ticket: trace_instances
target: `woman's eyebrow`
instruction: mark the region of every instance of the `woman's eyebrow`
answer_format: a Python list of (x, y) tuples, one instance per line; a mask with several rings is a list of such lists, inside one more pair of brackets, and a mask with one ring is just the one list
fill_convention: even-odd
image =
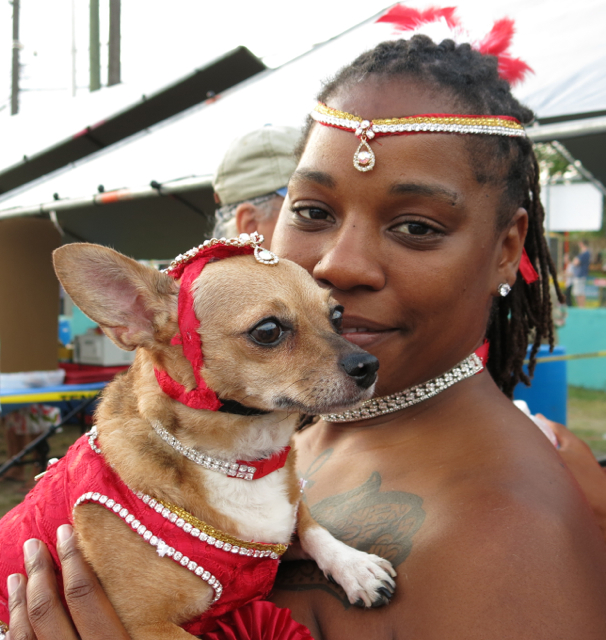
[(418, 183), (395, 183), (390, 187), (389, 192), (394, 195), (407, 194), (426, 196), (440, 199), (446, 201), (451, 205), (455, 205), (459, 199), (459, 194), (455, 191), (446, 188), (441, 186)]
[(326, 172), (302, 168), (297, 168), (293, 174), (290, 181), (292, 182), (300, 180), (311, 181), (323, 186), (330, 188), (334, 188), (336, 186), (336, 182), (332, 176)]

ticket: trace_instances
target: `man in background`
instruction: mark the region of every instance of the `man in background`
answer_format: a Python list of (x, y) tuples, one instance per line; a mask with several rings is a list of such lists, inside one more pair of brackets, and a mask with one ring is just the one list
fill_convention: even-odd
[(574, 270), (574, 274), (572, 290), (577, 306), (584, 307), (586, 299), (585, 294), (586, 281), (589, 272), (590, 258), (590, 252), (588, 247), (584, 240), (580, 240), (578, 244), (579, 244), (580, 253), (573, 259)]
[(213, 237), (231, 237), (256, 231), (265, 237), (264, 246), (269, 247), (276, 221), (287, 191), (287, 184), (296, 166), (294, 151), (300, 136), (300, 130), (292, 127), (269, 125), (245, 135), (232, 142), (218, 168), (213, 181), (215, 200), (220, 206), (215, 213), (216, 221)]

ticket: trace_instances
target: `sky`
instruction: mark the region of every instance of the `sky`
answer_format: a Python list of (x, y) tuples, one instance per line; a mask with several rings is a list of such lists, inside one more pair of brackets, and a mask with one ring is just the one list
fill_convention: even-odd
[[(122, 79), (124, 83), (148, 84), (151, 79), (157, 85), (174, 80), (238, 45), (246, 45), (270, 67), (277, 66), (377, 14), (394, 3), (389, 0), (349, 0), (345, 2), (317, 0), (122, 0)], [(21, 94), (21, 112), (25, 112), (59, 96), (72, 96), (72, 42), (75, 47), (77, 95), (88, 92), (89, 0), (20, 0)], [(528, 7), (536, 5), (538, 17), (549, 12), (550, 2), (546, 0), (410, 0), (405, 3), (418, 8), (457, 5), (468, 29), (481, 35), (487, 33), (495, 19), (508, 15), (515, 18), (522, 8), (528, 16)], [(0, 110), (10, 108), (12, 38), (12, 5), (10, 0), (0, 0)], [(107, 48), (110, 0), (100, 0), (102, 83), (107, 81)], [(521, 28), (514, 44), (525, 52), (532, 51), (532, 30)], [(602, 0), (579, 0), (575, 6), (590, 5)]]
[[(311, 0), (122, 0), (121, 41), (122, 86), (90, 93), (88, 89), (89, 44), (89, 0), (20, 0), (21, 91), (19, 116), (10, 118), (10, 100), (12, 33), (12, 6), (10, 0), (0, 0), (0, 169), (16, 163), (102, 119), (181, 78), (237, 46), (245, 45), (269, 67), (276, 67), (388, 9), (390, 0), (350, 0), (346, 3)], [(556, 114), (594, 111), (606, 102), (606, 89), (601, 81), (606, 55), (603, 32), (606, 9), (604, 0), (576, 0), (573, 8), (568, 0), (406, 0), (405, 4), (422, 10), (432, 5), (443, 7), (455, 5), (472, 42), (483, 39), (498, 18), (511, 17), (517, 22), (511, 53), (527, 61), (536, 72), (514, 89), (514, 93), (543, 116), (554, 115), (543, 107), (550, 104)], [(109, 0), (100, 0), (102, 83), (106, 83)], [(72, 49), (75, 44), (77, 97), (72, 97)], [(296, 93), (304, 84), (301, 76), (289, 91)], [(332, 74), (333, 60), (326, 60), (325, 73)], [(591, 63), (596, 73), (578, 75)], [(362, 42), (356, 54), (374, 44)], [(438, 41), (448, 33), (430, 33)], [(364, 33), (364, 29), (350, 33), (353, 39)], [(282, 97), (274, 94), (274, 104)], [(394, 37), (391, 30), (385, 37)]]
[[(122, 82), (145, 84), (149, 79), (164, 81), (173, 80), (238, 45), (246, 45), (269, 66), (276, 66), (376, 14), (390, 4), (389, 0), (350, 0), (346, 3), (311, 0), (296, 3), (285, 0), (233, 1), (211, 0), (122, 0), (121, 40), (122, 44)], [(89, 0), (21, 0), (20, 21), (22, 111), (60, 95), (72, 95), (72, 40), (75, 48), (77, 93), (88, 92)], [(10, 108), (12, 21), (12, 6), (8, 0), (0, 0), (0, 108)], [(107, 48), (109, 17), (109, 0), (100, 0), (100, 16), (102, 83), (107, 81)], [(75, 38), (72, 39), (72, 6)]]

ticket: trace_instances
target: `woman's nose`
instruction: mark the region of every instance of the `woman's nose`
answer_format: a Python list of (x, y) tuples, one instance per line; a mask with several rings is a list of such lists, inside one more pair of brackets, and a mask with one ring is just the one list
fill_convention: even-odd
[(353, 225), (348, 228), (342, 228), (331, 240), (318, 263), (313, 267), (313, 275), (318, 282), (343, 291), (362, 286), (375, 290), (381, 290), (385, 285), (386, 280), (380, 257), (380, 250), (378, 244), (365, 229)]

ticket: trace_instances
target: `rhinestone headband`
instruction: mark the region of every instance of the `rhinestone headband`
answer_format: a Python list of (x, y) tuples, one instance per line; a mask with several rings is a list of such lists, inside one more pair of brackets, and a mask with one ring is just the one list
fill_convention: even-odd
[(321, 418), (328, 422), (350, 422), (368, 419), (398, 411), (421, 402), (437, 395), (455, 384), (480, 372), (484, 369), (485, 358), (481, 355), (488, 349), (485, 345), (473, 353), (449, 371), (429, 381), (391, 395), (371, 399), (364, 402), (359, 408), (350, 410), (343, 413), (321, 415)]
[(253, 249), (256, 260), (264, 264), (273, 265), (279, 263), (279, 258), (272, 252), (262, 247), (261, 245), (265, 238), (256, 232), (251, 234), (242, 233), (236, 238), (214, 238), (205, 241), (200, 245), (191, 249), (183, 254), (178, 255), (163, 272), (175, 278), (179, 278), (185, 267), (199, 256), (199, 254), (210, 248), (220, 246), (239, 248), (249, 247)]
[(323, 103), (318, 103), (310, 115), (317, 122), (324, 125), (354, 132), (361, 141), (354, 154), (353, 161), (354, 167), (361, 172), (367, 172), (374, 168), (376, 160), (375, 155), (368, 143), (372, 138), (390, 135), (404, 135), (418, 133), (431, 133), (438, 132), (445, 133), (498, 135), (512, 137), (525, 137), (526, 133), (521, 123), (515, 118), (508, 116), (437, 114), (427, 114), (398, 118), (367, 120), (349, 113), (331, 108)]

